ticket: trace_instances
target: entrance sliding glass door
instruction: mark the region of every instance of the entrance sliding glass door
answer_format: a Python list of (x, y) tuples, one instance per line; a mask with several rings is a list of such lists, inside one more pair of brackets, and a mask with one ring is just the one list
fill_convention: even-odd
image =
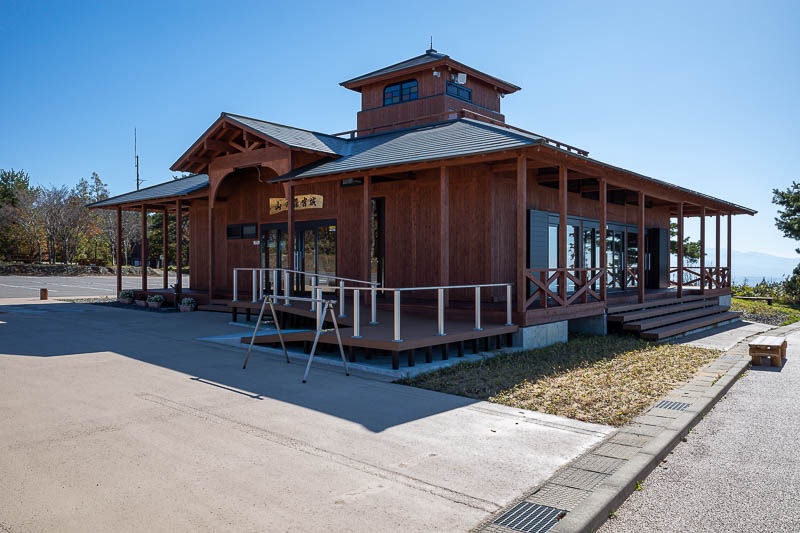
[[(296, 293), (310, 293), (314, 279), (310, 274), (336, 275), (336, 220), (322, 220), (295, 223), (294, 236), (294, 269), (309, 274), (292, 276), (293, 282), (292, 290)], [(288, 224), (267, 224), (262, 226), (261, 243), (261, 268), (288, 268)], [(332, 280), (318, 279), (318, 285), (323, 287), (334, 284)], [(271, 291), (272, 278), (268, 282)]]

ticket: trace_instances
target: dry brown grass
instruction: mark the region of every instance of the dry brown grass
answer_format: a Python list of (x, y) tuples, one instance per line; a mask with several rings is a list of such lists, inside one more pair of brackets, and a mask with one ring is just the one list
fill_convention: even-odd
[(719, 351), (682, 345), (651, 344), (633, 337), (609, 335), (605, 337), (576, 336), (566, 343), (520, 353), (506, 354), (478, 362), (462, 364), (406, 380), (400, 383), (526, 409), (535, 410), (585, 421), (618, 426), (625, 424), (674, 388), (691, 378), (697, 371), (719, 355)]

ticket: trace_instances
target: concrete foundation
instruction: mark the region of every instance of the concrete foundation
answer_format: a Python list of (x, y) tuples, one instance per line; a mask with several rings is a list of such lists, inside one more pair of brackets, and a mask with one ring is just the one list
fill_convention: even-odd
[(727, 306), (727, 307), (731, 306), (732, 302), (732, 297), (729, 293), (729, 295), (725, 295), (721, 296), (718, 297), (718, 305), (723, 306)]
[(605, 336), (607, 333), (607, 322), (605, 312), (604, 314), (588, 317), (573, 319), (568, 321), (568, 331), (571, 333), (581, 333), (593, 335), (600, 335)]
[(558, 343), (567, 342), (568, 338), (568, 321), (560, 321), (558, 322), (548, 323), (520, 328), (518, 332), (514, 333), (513, 340), (514, 347), (521, 347), (525, 349), (531, 349), (549, 346)]

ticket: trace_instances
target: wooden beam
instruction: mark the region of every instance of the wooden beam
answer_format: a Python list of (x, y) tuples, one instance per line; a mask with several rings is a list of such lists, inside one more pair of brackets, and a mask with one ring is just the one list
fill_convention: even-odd
[(206, 139), (204, 142), (205, 149), (210, 151), (232, 153), (236, 152), (233, 146), (226, 142), (214, 139)]
[(149, 256), (147, 233), (147, 213), (146, 206), (142, 203), (141, 210), (141, 231), (142, 235), (141, 246), (141, 288), (143, 291), (147, 291), (147, 263)]
[(116, 278), (117, 296), (118, 298), (122, 290), (122, 210), (121, 206), (117, 206), (116, 211), (116, 248), (115, 252), (116, 270)]
[[(558, 193), (559, 203), (558, 249), (558, 268), (567, 268), (567, 253), (568, 195), (568, 170), (566, 166), (560, 164), (559, 169), (559, 189)], [(559, 277), (559, 285), (558, 289), (560, 298), (566, 302), (567, 287), (566, 274)]]
[(677, 248), (677, 297), (682, 299), (683, 293), (683, 273), (684, 259), (683, 252), (684, 230), (684, 205), (682, 201), (678, 205), (678, 210), (677, 221), (678, 225)]
[(180, 300), (183, 287), (182, 286), (182, 239), (183, 235), (182, 230), (182, 203), (179, 198), (176, 202), (176, 278), (176, 303), (180, 304)]
[(167, 237), (168, 231), (168, 213), (165, 207), (162, 212), (163, 215), (162, 220), (162, 254), (163, 258), (162, 263), (162, 273), (163, 289), (168, 289), (168, 241)]
[(371, 251), (370, 247), (371, 237), (371, 177), (366, 174), (363, 178), (362, 205), (362, 211), (361, 216), (362, 220), (361, 245), (363, 256), (362, 269), (363, 267), (363, 280), (370, 280), (371, 268)]
[[(439, 227), (440, 246), (439, 263), (440, 285), (445, 286), (449, 285), (449, 254), (450, 250), (449, 241), (449, 168), (444, 166), (440, 170), (440, 211)], [(449, 308), (449, 291), (444, 291), (444, 306)]]
[(209, 217), (208, 228), (208, 290), (209, 302), (214, 296), (214, 274), (215, 270), (214, 265), (215, 258), (214, 239), (214, 224), (215, 210), (212, 202), (209, 202), (208, 217)]
[(700, 209), (700, 256), (701, 290), (701, 292), (705, 292), (705, 288), (706, 284), (705, 279), (705, 239), (706, 241), (705, 223), (706, 215), (705, 210), (705, 206), (701, 206)]
[(637, 209), (638, 215), (638, 266), (638, 299), (639, 303), (644, 303), (645, 299), (645, 195), (643, 191), (638, 191), (638, 205)]
[(729, 276), (728, 282), (732, 285), (732, 270), (731, 266), (732, 252), (732, 216), (729, 212), (727, 215), (727, 254), (727, 266), (729, 270), (728, 274)]
[[(301, 270), (299, 265), (294, 264), (295, 231), (294, 224), (295, 226), (294, 199), (293, 188), (294, 186), (292, 182), (288, 182), (284, 184), (284, 190), (288, 205), (287, 214), (287, 254), (288, 268), (291, 270)], [(289, 287), (285, 288), (287, 294), (289, 294)]]
[(516, 311), (523, 314), (526, 310), (526, 303), (528, 295), (526, 270), (527, 264), (527, 182), (527, 158), (524, 154), (517, 157), (516, 180)]
[(601, 206), (599, 227), (600, 253), (601, 267), (604, 271), (600, 284), (601, 298), (603, 302), (607, 301), (607, 237), (607, 183), (605, 179), (601, 178), (599, 184), (599, 193)]
[(715, 278), (717, 287), (721, 286), (720, 285), (720, 269), (719, 271), (721, 255), (720, 246), (721, 241), (720, 234), (721, 224), (719, 211), (716, 212), (715, 219), (716, 227), (715, 236), (716, 240), (715, 253)]

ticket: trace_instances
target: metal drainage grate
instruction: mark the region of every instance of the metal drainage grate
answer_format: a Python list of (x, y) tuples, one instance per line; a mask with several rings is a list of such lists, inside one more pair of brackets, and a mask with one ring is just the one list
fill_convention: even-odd
[(674, 410), (683, 411), (687, 409), (691, 405), (688, 403), (662, 400), (654, 407), (658, 408)]
[(495, 524), (526, 533), (543, 533), (548, 531), (562, 518), (566, 515), (566, 511), (544, 505), (534, 504), (527, 502), (522, 502), (494, 521)]

